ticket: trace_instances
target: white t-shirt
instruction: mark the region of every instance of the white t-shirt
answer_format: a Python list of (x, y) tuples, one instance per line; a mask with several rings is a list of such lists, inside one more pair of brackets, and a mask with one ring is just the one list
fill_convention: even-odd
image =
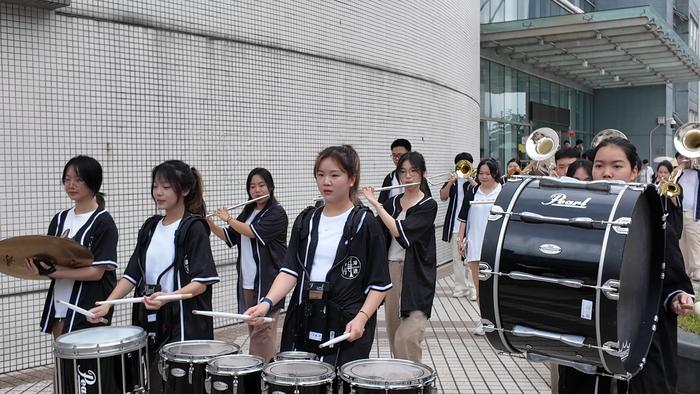
[[(395, 188), (389, 190), (389, 198), (391, 198), (399, 194), (404, 192), (404, 188)], [(392, 177), (391, 186), (395, 186), (400, 185), (400, 183), (398, 179), (398, 173), (394, 171), (394, 176)]]
[[(480, 261), (481, 255), (481, 250), (485, 232), (492, 204), (476, 204), (470, 206), (467, 221), (468, 232), (467, 237), (467, 256), (466, 261)], [(493, 191), (485, 195), (479, 187), (474, 197), (474, 201), (495, 200), (502, 189), (501, 184), (497, 184)]]
[(696, 198), (699, 185), (698, 184), (698, 176), (696, 170), (692, 169), (683, 170), (683, 175), (679, 178), (678, 182), (681, 186), (683, 190), (683, 195), (682, 200), (683, 210), (686, 211), (695, 212), (697, 203)]
[[(257, 265), (254, 258), (252, 247), (252, 239), (244, 235), (241, 235), (241, 248), (240, 252), (241, 256), (241, 263), (242, 285), (243, 289), (247, 289), (251, 290), (255, 288), (255, 279), (257, 272)], [(260, 212), (260, 210), (254, 210), (245, 223), (249, 225)]]
[(316, 248), (312, 267), (310, 275), (310, 281), (325, 282), (327, 274), (335, 261), (337, 251), (347, 219), (352, 209), (352, 208), (336, 216), (329, 217), (322, 213), (319, 223), (318, 234), (318, 243)]
[(458, 177), (455, 192), (457, 197), (453, 217), (454, 222), (453, 229), (453, 233), (458, 233), (461, 222), (457, 218), (463, 202), (464, 196), (464, 191), (463, 187), (466, 180)]
[[(159, 283), (163, 292), (170, 292), (174, 291), (174, 277), (175, 269), (172, 265), (175, 257), (175, 233), (182, 219), (168, 225), (164, 225), (162, 218), (155, 229), (146, 253), (145, 274), (146, 284), (153, 285)], [(165, 270), (169, 270), (161, 278), (158, 283), (158, 278)]]
[[(405, 250), (398, 242), (395, 237), (392, 237), (388, 253), (388, 260), (399, 261), (405, 261)], [(406, 215), (406, 211), (401, 211), (395, 220), (405, 220)]]
[[(60, 236), (66, 236), (70, 238), (74, 237), (77, 232), (84, 226), (95, 211), (94, 210), (86, 213), (80, 214), (75, 214), (75, 208), (72, 208), (67, 214), (63, 228), (63, 232)], [(75, 281), (71, 279), (56, 279), (54, 286), (54, 300), (56, 301), (61, 300), (69, 302)], [(54, 305), (56, 318), (63, 318), (66, 316), (67, 308), (66, 306), (57, 302)]]

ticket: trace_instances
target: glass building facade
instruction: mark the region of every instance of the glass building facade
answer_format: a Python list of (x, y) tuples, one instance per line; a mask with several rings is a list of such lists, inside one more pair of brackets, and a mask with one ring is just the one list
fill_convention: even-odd
[[(480, 7), (482, 24), (489, 23), (493, 23), (516, 20), (532, 19), (541, 17), (556, 16), (570, 14), (565, 7), (553, 0), (481, 0)], [(569, 0), (570, 3), (576, 6), (585, 12), (590, 12), (595, 10), (595, 1), (591, 0)]]
[[(588, 143), (591, 137), (593, 113), (593, 95), (562, 85), (486, 59), (481, 59), (480, 69), (481, 131), (481, 157), (493, 157), (503, 164), (512, 158), (517, 158), (524, 162), (528, 160), (524, 147), (524, 143), (532, 128), (550, 127), (560, 132), (561, 141), (568, 140), (568, 131), (573, 130), (576, 134), (572, 139), (572, 145), (578, 137)], [(544, 121), (532, 121), (530, 112), (532, 102), (569, 111), (569, 125), (548, 123)]]

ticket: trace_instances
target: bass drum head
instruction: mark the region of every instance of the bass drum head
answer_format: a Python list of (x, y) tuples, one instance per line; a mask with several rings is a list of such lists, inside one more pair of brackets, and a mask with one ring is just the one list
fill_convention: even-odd
[(164, 360), (169, 361), (191, 363), (206, 363), (210, 360), (215, 357), (232, 354), (236, 354), (241, 350), (238, 345), (216, 340), (191, 340), (171, 343), (164, 345), (160, 351), (160, 355)]
[(280, 361), (269, 364), (263, 369), (262, 377), (265, 382), (276, 385), (285, 386), (314, 386), (332, 382), (335, 378), (334, 367), (330, 364), (318, 361), (306, 360), (289, 360), (287, 361)]
[(340, 369), (340, 376), (343, 381), (354, 386), (365, 388), (385, 390), (407, 389), (426, 386), (433, 382), (435, 378), (434, 371), (426, 365), (406, 360), (396, 359), (364, 359), (350, 362), (344, 365)]
[(647, 188), (637, 203), (633, 211), (624, 250), (620, 273), (619, 299), (617, 306), (617, 328), (622, 361), (625, 368), (629, 373), (634, 374), (642, 368), (642, 363), (647, 354), (652, 340), (660, 298), (662, 281), (660, 277), (662, 270), (660, 266), (664, 259), (665, 236), (661, 219), (662, 213), (659, 196), (653, 188)]
[(131, 326), (103, 326), (74, 331), (62, 335), (55, 341), (54, 346), (55, 355), (59, 358), (74, 359), (102, 357), (108, 357), (113, 355), (127, 353), (145, 347), (147, 339), (146, 333), (141, 327)]

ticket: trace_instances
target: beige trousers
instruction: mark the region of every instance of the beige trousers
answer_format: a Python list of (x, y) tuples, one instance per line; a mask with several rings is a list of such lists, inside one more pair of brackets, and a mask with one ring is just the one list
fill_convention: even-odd
[(425, 315), (422, 311), (411, 311), (408, 317), (400, 317), (401, 307), (400, 298), (402, 286), (403, 269), (404, 261), (389, 261), (389, 268), (392, 284), (392, 288), (387, 292), (385, 300), (385, 317), (390, 348), (392, 354), (395, 358), (411, 360), (417, 362), (421, 362), (422, 356), (422, 344), (427, 323), (427, 319)]
[(456, 239), (458, 233), (453, 233), (450, 243), (452, 256), (452, 264), (454, 276), (454, 292), (460, 292), (473, 291), (474, 287), (472, 283), (470, 271), (465, 268), (465, 264), (459, 251), (459, 245)]
[(693, 212), (687, 211), (683, 211), (683, 226), (682, 235), (680, 241), (680, 247), (684, 259), (687, 275), (693, 280), (700, 281), (700, 221), (694, 221)]
[[(260, 356), (266, 361), (272, 360), (276, 354), (278, 349), (277, 338), (277, 324), (280, 312), (279, 310), (269, 315), (274, 320), (270, 323), (266, 323), (256, 326), (248, 326), (250, 338), (249, 354)], [(243, 292), (246, 309), (255, 305), (258, 303), (256, 291), (244, 289)]]

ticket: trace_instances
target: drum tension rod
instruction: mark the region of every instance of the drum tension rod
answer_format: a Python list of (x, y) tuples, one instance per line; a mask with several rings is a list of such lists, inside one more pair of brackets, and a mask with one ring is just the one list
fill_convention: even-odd
[(513, 271), (509, 273), (497, 272), (493, 271), (487, 263), (480, 262), (479, 267), (479, 279), (483, 281), (490, 279), (492, 275), (508, 277), (515, 280), (520, 280), (535, 281), (560, 285), (572, 288), (588, 288), (602, 291), (605, 296), (609, 299), (617, 301), (619, 298), (619, 289), (620, 281), (611, 279), (607, 281), (601, 286), (585, 284), (583, 281), (575, 279), (551, 278), (517, 271)]
[(605, 220), (596, 220), (586, 217), (577, 217), (569, 218), (546, 216), (531, 212), (526, 211), (522, 212), (503, 211), (500, 207), (494, 206), (489, 214), (497, 216), (499, 215), (516, 216), (523, 222), (528, 223), (536, 223), (559, 224), (591, 229), (596, 225), (610, 225), (621, 228), (627, 228), (630, 224), (629, 218), (619, 218), (613, 221)]
[(498, 328), (491, 322), (485, 319), (482, 319), (483, 330), (486, 332), (492, 332), (497, 331), (507, 333), (521, 337), (535, 337), (545, 339), (556, 340), (573, 347), (601, 350), (615, 357), (626, 357), (629, 352), (629, 343), (625, 346), (620, 347), (619, 342), (615, 341), (611, 341), (605, 342), (603, 346), (598, 346), (584, 343), (586, 337), (572, 334), (562, 334), (538, 329), (521, 325), (515, 325), (512, 330), (502, 328)]

